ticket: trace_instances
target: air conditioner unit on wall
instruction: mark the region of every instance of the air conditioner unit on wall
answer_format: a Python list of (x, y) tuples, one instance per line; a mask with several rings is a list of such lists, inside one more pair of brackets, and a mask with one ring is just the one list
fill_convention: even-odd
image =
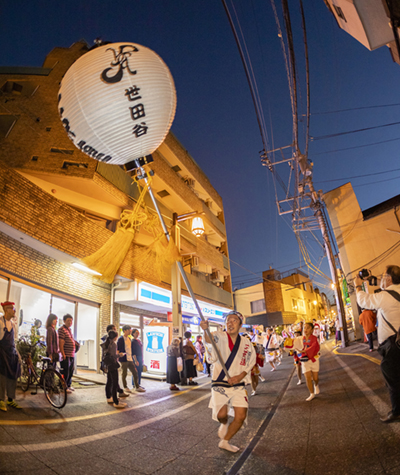
[(184, 180), (184, 181), (188, 186), (193, 188), (195, 185), (195, 181), (194, 179), (189, 177), (185, 177)]
[(220, 280), (220, 273), (217, 269), (217, 271), (212, 272), (211, 277), (211, 281), (215, 282), (219, 282)]
[(197, 270), (200, 264), (200, 260), (199, 257), (195, 256), (193, 257), (192, 258), (192, 262), (191, 264), (193, 269), (196, 270)]

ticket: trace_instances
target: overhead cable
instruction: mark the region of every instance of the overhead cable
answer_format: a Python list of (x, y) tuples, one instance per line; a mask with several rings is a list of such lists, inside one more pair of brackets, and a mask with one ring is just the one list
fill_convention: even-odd
[(370, 127), (344, 132), (337, 133), (335, 134), (331, 134), (315, 137), (310, 137), (312, 141), (314, 141), (336, 137), (350, 134), (355, 133), (371, 130), (381, 128), (392, 126), (400, 124), (400, 122), (392, 122), (394, 123), (385, 124), (377, 126)]

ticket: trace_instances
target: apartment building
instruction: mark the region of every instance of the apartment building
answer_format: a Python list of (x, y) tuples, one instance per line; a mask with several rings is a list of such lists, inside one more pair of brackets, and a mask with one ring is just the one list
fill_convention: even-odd
[(318, 288), (314, 288), (309, 276), (300, 269), (295, 269), (282, 273), (273, 268), (263, 272), (263, 282), (255, 285), (234, 291), (236, 309), (246, 316), (246, 324), (253, 325), (273, 326), (280, 325), (289, 325), (299, 321), (309, 321), (322, 319), (329, 315), (330, 309), (330, 304), (325, 294), (320, 292)]

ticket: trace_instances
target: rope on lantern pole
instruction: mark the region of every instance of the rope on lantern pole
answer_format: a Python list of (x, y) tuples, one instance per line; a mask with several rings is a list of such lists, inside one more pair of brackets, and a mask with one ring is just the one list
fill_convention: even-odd
[[(138, 173), (138, 179), (143, 179), (146, 184), (148, 192), (150, 196), (160, 221), (163, 231), (168, 242), (169, 242), (171, 238), (161, 213), (154, 195), (150, 185), (148, 177), (146, 172), (143, 167), (141, 167), (138, 160), (135, 160), (138, 166), (138, 172), (140, 169), (140, 176)], [(194, 293), (192, 288), (190, 284), (185, 271), (181, 262), (177, 262), (178, 267), (183, 279), (187, 289), (195, 305), (199, 315), (202, 321), (206, 321), (203, 315)], [(224, 371), (228, 379), (230, 378), (229, 374), (219, 350), (215, 343), (215, 342), (208, 327), (205, 331), (206, 334), (210, 340), (213, 348)]]

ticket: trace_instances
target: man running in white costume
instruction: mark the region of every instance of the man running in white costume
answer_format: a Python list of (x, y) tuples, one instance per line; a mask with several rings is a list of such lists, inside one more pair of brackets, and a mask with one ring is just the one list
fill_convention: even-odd
[[(218, 445), (222, 449), (237, 453), (239, 448), (230, 444), (230, 440), (239, 430), (247, 419), (248, 399), (245, 384), (251, 383), (251, 370), (256, 362), (256, 354), (250, 339), (239, 336), (239, 331), (243, 322), (243, 316), (238, 312), (230, 312), (226, 317), (226, 332), (222, 331), (213, 332), (212, 336), (230, 375), (228, 379), (206, 333), (205, 339), (208, 361), (213, 364), (211, 400), (209, 406), (212, 410), (212, 418), (221, 423), (218, 433), (221, 440)], [(203, 321), (199, 324), (204, 331), (208, 328), (208, 321)], [(228, 415), (234, 416), (233, 421), (228, 425)]]

